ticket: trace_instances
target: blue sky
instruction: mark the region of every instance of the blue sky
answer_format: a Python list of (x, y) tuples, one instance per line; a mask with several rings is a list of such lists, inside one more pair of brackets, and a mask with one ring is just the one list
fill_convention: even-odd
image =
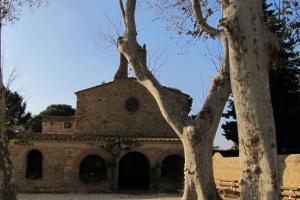
[[(22, 94), (27, 102), (28, 111), (37, 114), (51, 104), (65, 103), (76, 107), (76, 98), (74, 92), (83, 89), (105, 82), (111, 81), (118, 67), (119, 55), (115, 47), (107, 48), (99, 47), (98, 42), (103, 46), (107, 45), (100, 33), (105, 33), (112, 28), (107, 19), (114, 21), (119, 20), (119, 13), (117, 1), (109, 1), (89, 0), (87, 5), (86, 0), (51, 0), (48, 6), (37, 9), (24, 9), (20, 20), (12, 25), (6, 25), (3, 32), (4, 70), (6, 78), (14, 68), (17, 72), (16, 79), (13, 83), (12, 88)], [(206, 55), (208, 53), (204, 43), (200, 41), (182, 51), (176, 40), (171, 38), (171, 34), (167, 31), (164, 23), (155, 19), (152, 10), (137, 11), (137, 24), (139, 32), (139, 42), (147, 44), (147, 49), (153, 60), (161, 54), (160, 62), (162, 66), (157, 73), (162, 84), (167, 86), (179, 88), (184, 92), (190, 94), (194, 99), (193, 112), (198, 111), (207, 93), (211, 76), (215, 73), (215, 68)], [(221, 135), (219, 130), (214, 144), (226, 148), (232, 145)], [(207, 45), (215, 45), (210, 41)]]

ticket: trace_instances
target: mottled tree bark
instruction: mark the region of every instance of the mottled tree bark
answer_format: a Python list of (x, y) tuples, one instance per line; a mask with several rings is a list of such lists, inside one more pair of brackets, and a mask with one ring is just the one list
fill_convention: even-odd
[(177, 113), (173, 106), (172, 101), (166, 94), (163, 88), (153, 75), (148, 69), (145, 57), (145, 47), (141, 47), (138, 43), (136, 39), (135, 10), (136, 0), (127, 0), (125, 7), (122, 0), (119, 0), (120, 6), (124, 20), (126, 30), (123, 36), (118, 39), (118, 49), (126, 58), (130, 64), (134, 72), (139, 83), (143, 85), (152, 95), (156, 101), (164, 118), (173, 129), (181, 140), (184, 148), (185, 160), (185, 185), (182, 200), (213, 200), (218, 198), (213, 175), (212, 160), (212, 149), (214, 137), (226, 102), (230, 93), (229, 69), (227, 41), (225, 37), (223, 37), (225, 45), (225, 60), (216, 75), (212, 79), (212, 84), (210, 90), (203, 107), (195, 119), (190, 119), (181, 113)]
[[(224, 29), (220, 32), (225, 34), (228, 42), (229, 51), (230, 73), (230, 77), (236, 112), (239, 136), (241, 171), (241, 199), (252, 199), (256, 200), (261, 199), (279, 199), (279, 193), (280, 191), (278, 178), (277, 159), (275, 126), (274, 122), (270, 95), (268, 69), (271, 49), (276, 47), (276, 38), (268, 29), (263, 20), (261, 1), (255, 0), (220, 0), (222, 7), (222, 18), (219, 23)], [(219, 32), (208, 25), (202, 15), (200, 0), (192, 0), (194, 13), (198, 22), (199, 26), (213, 37), (217, 37)]]
[(228, 39), (230, 56), (230, 72), (232, 89), (237, 117), (241, 170), (241, 199), (248, 200), (270, 199), (274, 200), (279, 199), (279, 195), (280, 191), (278, 179), (277, 159), (276, 140), (275, 127), (271, 102), (269, 83), (268, 70), (271, 50), (275, 45), (276, 39), (264, 23), (262, 15), (262, 8), (261, 1), (253, 0), (235, 0), (226, 7), (226, 15), (224, 25)]

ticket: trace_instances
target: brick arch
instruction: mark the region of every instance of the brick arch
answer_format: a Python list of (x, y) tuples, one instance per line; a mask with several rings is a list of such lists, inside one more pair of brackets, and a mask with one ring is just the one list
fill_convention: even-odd
[(161, 163), (159, 164), (161, 165), (164, 160), (169, 156), (170, 156), (174, 155), (182, 157), (184, 160), (184, 156), (183, 151), (179, 150), (175, 150), (171, 151), (163, 151), (161, 152), (159, 157), (157, 157), (157, 162)]
[(37, 147), (33, 148), (29, 148), (25, 151), (24, 155), (24, 159), (26, 162), (28, 154), (32, 151), (35, 150), (39, 151), (43, 156), (44, 158), (46, 154), (45, 154), (41, 148)]
[(162, 158), (160, 161), (162, 162), (167, 158), (171, 156), (176, 156), (181, 157), (184, 161), (184, 156), (182, 154), (176, 153), (169, 153), (167, 154), (163, 157)]
[(123, 156), (124, 157), (126, 154), (131, 153), (139, 153), (146, 157), (148, 159), (150, 166), (151, 164), (151, 160), (149, 158), (149, 156), (148, 156), (146, 151), (144, 151), (141, 149), (135, 150), (134, 148), (134, 150), (122, 152), (118, 157), (116, 160), (117, 163), (119, 163)]
[(82, 160), (86, 157), (90, 155), (96, 155), (101, 157), (105, 160), (106, 164), (108, 164), (107, 163), (111, 157), (108, 152), (101, 148), (88, 148), (90, 149), (85, 149), (80, 152), (75, 158), (73, 162), (73, 167), (76, 169), (78, 169)]
[(141, 155), (145, 156), (148, 160), (151, 167), (154, 163), (155, 165), (155, 162), (148, 153), (147, 150), (146, 150), (142, 148), (135, 148), (129, 151), (125, 151), (120, 154), (116, 159), (117, 166), (118, 166), (120, 161), (123, 156), (129, 153), (135, 152), (138, 153), (143, 154)]
[(43, 167), (46, 166), (45, 164), (47, 160), (46, 154), (47, 155), (42, 149), (43, 148), (36, 147), (32, 147), (34, 148), (27, 148), (23, 155), (23, 161), (25, 166), (24, 169), (26, 174), (26, 172), (27, 158), (29, 153), (34, 150), (37, 150), (42, 154), (43, 158)]

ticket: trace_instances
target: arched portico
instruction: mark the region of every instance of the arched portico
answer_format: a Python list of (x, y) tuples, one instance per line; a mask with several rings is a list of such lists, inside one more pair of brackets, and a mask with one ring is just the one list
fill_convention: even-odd
[(79, 177), (82, 182), (87, 183), (93, 183), (100, 182), (106, 180), (107, 176), (107, 172), (106, 163), (104, 159), (100, 156), (96, 155), (88, 155), (80, 162), (79, 171)]
[(163, 161), (161, 166), (161, 170), (162, 184), (166, 186), (165, 190), (175, 191), (183, 188), (184, 172), (184, 158), (178, 155), (168, 155)]
[(122, 157), (119, 162), (118, 175), (118, 185), (120, 190), (145, 190), (149, 189), (150, 164), (148, 158), (144, 155), (142, 153), (136, 152), (129, 152)]

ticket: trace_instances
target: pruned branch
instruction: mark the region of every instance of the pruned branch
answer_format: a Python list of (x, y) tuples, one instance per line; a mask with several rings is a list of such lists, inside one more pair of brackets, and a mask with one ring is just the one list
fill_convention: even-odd
[(124, 7), (123, 0), (119, 0), (119, 4), (121, 11), (124, 23), (125, 27), (126, 26), (126, 22), (125, 11)]
[(206, 32), (211, 36), (214, 37), (218, 37), (220, 36), (220, 32), (216, 29), (209, 25), (204, 18), (202, 12), (201, 5), (199, 0), (192, 0), (192, 6), (194, 13), (195, 16), (199, 26)]
[(138, 43), (136, 39), (137, 32), (136, 31), (135, 14), (136, 0), (127, 0), (126, 4), (125, 17), (126, 22), (125, 26), (126, 30), (123, 36), (118, 39), (118, 49), (126, 58), (130, 64), (134, 72), (139, 83), (148, 89), (155, 99), (159, 107), (162, 114), (168, 123), (179, 136), (181, 136), (183, 131), (184, 126), (188, 117), (181, 114), (176, 111), (173, 104), (166, 93), (164, 89), (153, 75), (148, 69), (146, 61), (146, 47), (141, 47)]
[(137, 34), (136, 29), (135, 16), (136, 0), (127, 0), (126, 3), (125, 19), (126, 21), (126, 35), (128, 39), (133, 40), (130, 42), (134, 42), (134, 40), (137, 44), (136, 37)]

